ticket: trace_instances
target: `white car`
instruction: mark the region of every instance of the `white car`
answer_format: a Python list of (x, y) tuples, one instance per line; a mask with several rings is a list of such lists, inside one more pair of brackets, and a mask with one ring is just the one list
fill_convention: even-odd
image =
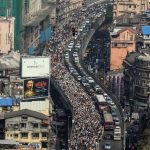
[(81, 46), (78, 42), (75, 46), (75, 48), (76, 48), (80, 49), (81, 47)]
[(111, 149), (111, 145), (110, 142), (105, 142), (104, 147), (105, 150), (110, 150)]
[(119, 118), (116, 117), (115, 121), (115, 125), (117, 126), (121, 125), (120, 124)]
[(69, 47), (65, 50), (68, 51), (72, 51), (72, 48), (69, 48)]
[(77, 55), (75, 58), (74, 56), (74, 61), (75, 63), (79, 63), (79, 57)]
[(68, 46), (68, 48), (71, 48), (72, 49), (74, 45), (74, 43), (75, 42), (71, 41)]
[(78, 57), (78, 52), (74, 52), (73, 55), (73, 57)]
[(81, 32), (83, 31), (83, 28), (81, 27), (77, 30)]
[(92, 77), (87, 77), (88, 84), (89, 83), (94, 83), (94, 81)]
[(87, 18), (86, 23), (90, 23), (90, 20), (88, 19)]

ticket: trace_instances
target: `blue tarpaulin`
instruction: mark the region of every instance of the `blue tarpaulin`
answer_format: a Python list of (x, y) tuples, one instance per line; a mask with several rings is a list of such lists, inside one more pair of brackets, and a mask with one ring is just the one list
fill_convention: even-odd
[(51, 26), (46, 29), (41, 31), (40, 34), (40, 38), (39, 39), (40, 43), (42, 43), (48, 41), (51, 36), (52, 32), (52, 30)]
[(31, 55), (33, 54), (35, 47), (34, 49), (34, 45), (32, 45), (28, 50), (28, 54)]
[(14, 105), (13, 104), (13, 98), (9, 98), (8, 96), (8, 98), (0, 97), (0, 106), (5, 106), (6, 107)]
[(143, 35), (150, 35), (150, 26), (142, 26), (142, 31)]

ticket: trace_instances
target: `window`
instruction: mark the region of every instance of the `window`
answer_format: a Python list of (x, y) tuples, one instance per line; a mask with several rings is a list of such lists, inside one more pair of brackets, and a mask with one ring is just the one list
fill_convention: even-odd
[(21, 123), (21, 128), (26, 128), (26, 123)]
[(48, 137), (48, 133), (44, 132), (42, 134), (42, 138), (47, 138)]
[(14, 138), (18, 138), (18, 134), (14, 134)]
[(34, 139), (38, 139), (39, 137), (39, 133), (32, 133), (32, 138)]
[(41, 124), (41, 128), (48, 128), (48, 125), (46, 124)]
[(28, 133), (21, 133), (21, 138), (23, 138), (27, 139), (28, 137)]
[(134, 5), (134, 8), (136, 8), (136, 5)]
[(133, 40), (133, 35), (130, 35), (130, 40)]
[(28, 119), (28, 117), (26, 116), (22, 116), (21, 120), (22, 118), (22, 121), (27, 121)]
[(33, 128), (38, 128), (38, 123), (33, 123)]
[(129, 5), (129, 8), (131, 8), (131, 5)]
[(114, 43), (114, 47), (117, 47), (119, 45), (116, 43)]

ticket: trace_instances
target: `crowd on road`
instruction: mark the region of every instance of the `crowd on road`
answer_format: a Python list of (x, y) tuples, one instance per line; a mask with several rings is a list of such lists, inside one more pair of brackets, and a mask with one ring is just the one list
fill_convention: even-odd
[[(100, 117), (90, 96), (86, 93), (82, 87), (79, 82), (77, 82), (67, 69), (64, 62), (63, 55), (66, 47), (69, 40), (72, 40), (72, 33), (71, 31), (72, 25), (78, 27), (78, 26), (84, 17), (88, 15), (88, 12), (82, 12), (81, 10), (77, 10), (71, 14), (68, 24), (64, 25), (62, 29), (55, 29), (55, 30), (51, 38), (47, 44), (47, 54), (49, 53), (51, 57), (51, 68), (52, 72), (51, 74), (55, 80), (60, 86), (68, 98), (71, 103), (73, 107), (73, 124), (71, 136), (69, 145), (71, 149), (78, 150), (85, 150), (95, 150), (96, 148), (96, 143), (98, 143), (102, 133), (102, 127), (100, 123)], [(94, 11), (94, 7), (93, 5), (93, 9)]]

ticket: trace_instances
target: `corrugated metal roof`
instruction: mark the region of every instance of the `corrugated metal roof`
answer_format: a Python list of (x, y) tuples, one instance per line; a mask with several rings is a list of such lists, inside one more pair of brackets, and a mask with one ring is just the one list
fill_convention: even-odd
[(145, 35), (150, 35), (150, 26), (142, 26), (142, 33)]

